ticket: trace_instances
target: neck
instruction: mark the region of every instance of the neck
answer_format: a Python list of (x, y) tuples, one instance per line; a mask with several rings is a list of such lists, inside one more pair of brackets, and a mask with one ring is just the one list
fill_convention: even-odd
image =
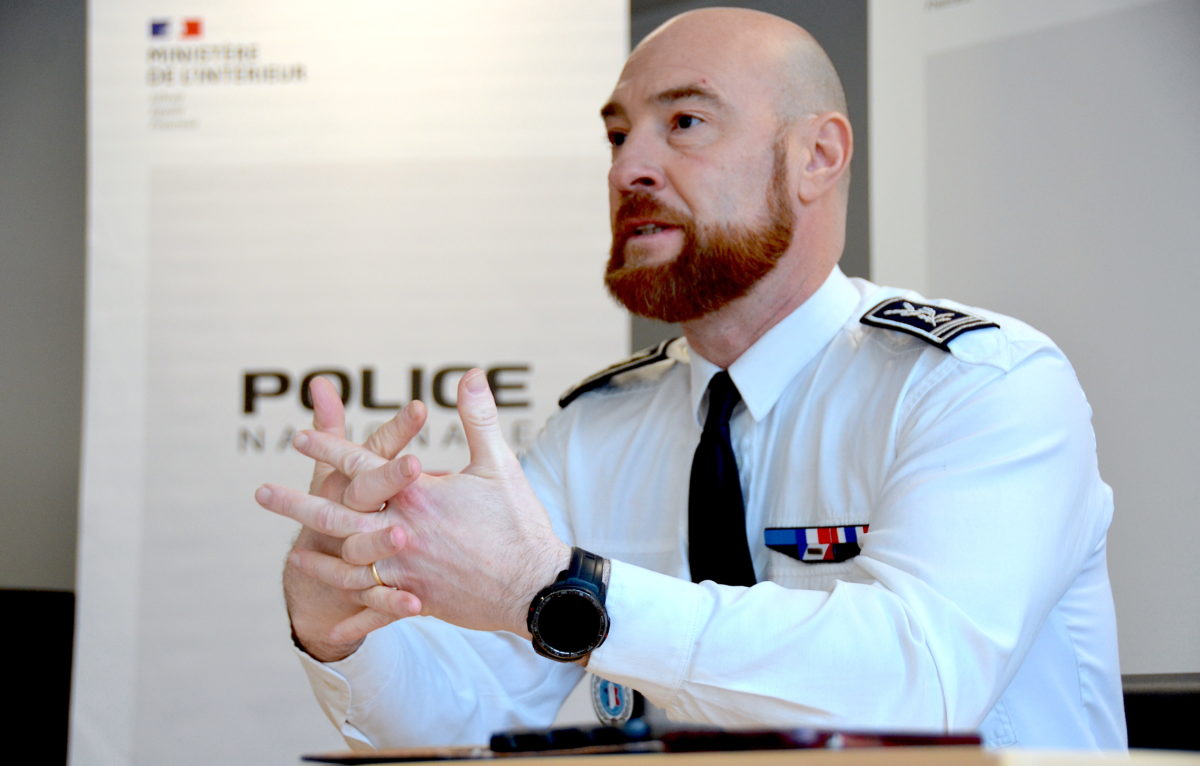
[(745, 295), (716, 311), (681, 325), (690, 347), (706, 359), (725, 370), (771, 328), (801, 305), (818, 290), (832, 271), (836, 261), (815, 269), (810, 265), (805, 269), (802, 259), (786, 257)]

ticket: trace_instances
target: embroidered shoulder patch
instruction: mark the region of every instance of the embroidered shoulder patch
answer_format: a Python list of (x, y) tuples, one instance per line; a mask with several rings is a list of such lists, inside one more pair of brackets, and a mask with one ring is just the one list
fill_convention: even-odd
[(593, 675), (591, 682), (591, 694), (593, 709), (601, 726), (623, 726), (634, 718), (641, 718), (644, 714), (644, 703), (640, 694), (630, 687), (607, 680)]
[(950, 341), (963, 334), (974, 330), (1000, 326), (986, 318), (948, 308), (915, 302), (904, 298), (888, 298), (862, 316), (860, 320), (863, 324), (888, 329), (893, 329), (915, 336), (948, 352)]
[(566, 391), (559, 399), (559, 408), (564, 408), (576, 399), (584, 394), (602, 387), (606, 385), (616, 376), (629, 371), (661, 361), (667, 358), (667, 348), (677, 337), (662, 341), (659, 345), (641, 351), (631, 357), (604, 369), (590, 376)]

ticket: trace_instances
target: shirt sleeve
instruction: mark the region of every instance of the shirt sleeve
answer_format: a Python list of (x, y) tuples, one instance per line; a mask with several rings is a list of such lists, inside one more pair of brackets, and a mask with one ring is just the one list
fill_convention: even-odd
[[(337, 662), (323, 663), (296, 649), (319, 705), (353, 750), (401, 747), (486, 744), (492, 733), (503, 729), (549, 726), (584, 671), (578, 665), (553, 662), (536, 654), (528, 641), (509, 633), (465, 630), (428, 616), (401, 620), (371, 633), (355, 653)], [(560, 536), (564, 533), (561, 517), (557, 512), (553, 451), (536, 445), (521, 459), (535, 491), (547, 506)], [(545, 430), (538, 442), (554, 437)]]
[[(895, 452), (879, 486), (873, 487), (870, 529), (854, 562), (860, 576), (825, 591), (789, 589), (768, 581), (749, 588), (687, 582), (621, 562), (613, 562), (608, 601), (612, 624), (609, 640), (590, 656), (590, 671), (638, 689), (675, 719), (724, 725), (809, 725), (959, 730), (976, 728), (1004, 690), (1050, 611), (1103, 541), (1111, 514), (1111, 498), (1098, 475), (1089, 409), (1067, 360), (1052, 347), (1036, 352), (1007, 369), (962, 362), (951, 355), (908, 388), (891, 429)], [(855, 457), (850, 439), (844, 463), (852, 473)]]
[(550, 662), (536, 655), (527, 641), (509, 633), (470, 631), (425, 616), (403, 620), (371, 633), (356, 653), (338, 662), (320, 663), (297, 649), (320, 706), (353, 749), (449, 745), (486, 744), (491, 734), (501, 729), (547, 726), (582, 673), (577, 666)]

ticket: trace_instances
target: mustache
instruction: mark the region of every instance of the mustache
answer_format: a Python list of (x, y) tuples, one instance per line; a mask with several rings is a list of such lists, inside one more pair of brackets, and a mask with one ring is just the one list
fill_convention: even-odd
[(622, 200), (613, 219), (613, 225), (614, 235), (623, 232), (626, 223), (631, 219), (652, 219), (659, 222), (675, 226), (689, 226), (693, 220), (685, 214), (660, 202), (651, 195), (642, 193), (629, 195)]

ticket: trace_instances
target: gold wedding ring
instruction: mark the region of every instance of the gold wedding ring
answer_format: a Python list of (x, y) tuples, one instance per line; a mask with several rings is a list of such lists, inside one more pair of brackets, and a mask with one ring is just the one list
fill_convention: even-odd
[(379, 586), (384, 587), (392, 587), (385, 584), (377, 570), (375, 563), (370, 563), (370, 570), (375, 581)]

